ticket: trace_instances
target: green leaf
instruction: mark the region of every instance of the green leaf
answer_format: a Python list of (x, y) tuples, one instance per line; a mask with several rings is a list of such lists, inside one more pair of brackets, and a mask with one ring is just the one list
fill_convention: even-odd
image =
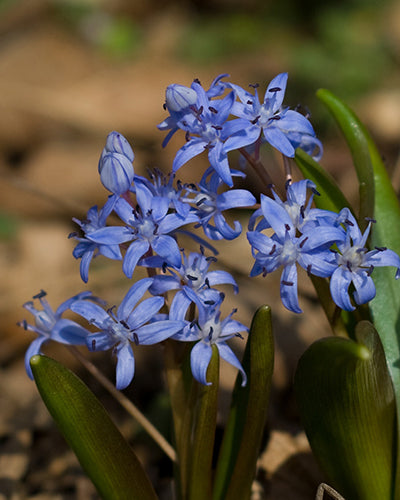
[(40, 394), (49, 411), (69, 445), (73, 450), (83, 468), (92, 481), (102, 498), (106, 500), (122, 500), (128, 498), (134, 500), (155, 500), (157, 496), (137, 457), (112, 421), (102, 405), (94, 395), (78, 377), (69, 370), (54, 360), (42, 355), (34, 355), (30, 361), (33, 374)]
[[(372, 229), (371, 240), (371, 247), (388, 247), (400, 255), (400, 205), (380, 155), (369, 133), (355, 114), (340, 100), (327, 90), (318, 90), (317, 95), (327, 106), (338, 122), (350, 147), (360, 183), (360, 196), (362, 203), (360, 213), (367, 215), (373, 214), (377, 222)], [(400, 336), (400, 280), (395, 282), (394, 275), (395, 271), (390, 268), (378, 268), (374, 270), (373, 277), (376, 287), (376, 297), (370, 304), (370, 309), (376, 329), (379, 333), (385, 353), (395, 392), (396, 403), (398, 413), (400, 408), (400, 344), (397, 340)], [(398, 460), (397, 469), (397, 496), (400, 496), (400, 460)], [(400, 420), (399, 418), (398, 437), (398, 448), (400, 451)], [(374, 196), (372, 196), (371, 182), (374, 188)], [(371, 211), (371, 202), (375, 202)]]
[(394, 448), (396, 417), (395, 403), (392, 385), (379, 336), (371, 323), (363, 321), (357, 325), (355, 334), (357, 341), (336, 337), (325, 338), (312, 344), (300, 359), (296, 373), (294, 386), (301, 418), (314, 454), (334, 487), (348, 500), (392, 500), (394, 487), (395, 447)]
[(267, 306), (263, 306), (256, 311), (253, 319), (242, 364), (248, 377), (247, 386), (241, 387), (242, 377), (238, 375), (234, 390), (231, 408), (218, 460), (213, 496), (213, 500), (226, 500), (245, 499), (250, 497), (251, 486), (256, 470), (256, 463), (259, 453), (262, 436), (266, 420), (274, 361), (274, 345), (271, 318), (271, 309)]
[(193, 441), (190, 460), (190, 477), (188, 485), (189, 491), (188, 500), (207, 500), (211, 495), (212, 462), (217, 416), (217, 403), (219, 376), (219, 353), (216, 345), (213, 345), (211, 361), (207, 370), (207, 380), (211, 385), (201, 385), (198, 398), (198, 404), (193, 432)]
[(360, 225), (365, 227), (365, 217), (373, 217), (374, 209), (374, 202), (375, 190), (374, 175), (368, 143), (364, 127), (351, 109), (332, 93), (324, 88), (317, 91), (317, 97), (326, 105), (338, 124), (346, 140), (351, 152), (355, 169), (359, 182), (360, 206), (359, 213), (359, 221)]
[(344, 207), (348, 207), (351, 208), (350, 204), (344, 195), (334, 179), (323, 167), (310, 156), (300, 148), (297, 148), (295, 156), (295, 162), (305, 178), (312, 180), (316, 184), (317, 189), (321, 196), (315, 196), (314, 201), (317, 207), (323, 209), (338, 212)]

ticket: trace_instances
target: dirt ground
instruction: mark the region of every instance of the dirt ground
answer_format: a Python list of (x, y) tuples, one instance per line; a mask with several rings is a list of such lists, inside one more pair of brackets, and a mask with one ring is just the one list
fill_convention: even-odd
[[(175, 7), (167, 8), (168, 4), (146, 20), (146, 42), (130, 57), (111, 57), (55, 17), (50, 3), (37, 0), (23, 6), (18, 2), (0, 18), (0, 214), (2, 225), (0, 237), (0, 310), (2, 319), (0, 329), (0, 500), (85, 500), (97, 498), (96, 493), (50, 418), (33, 382), (26, 376), (23, 359), (26, 348), (34, 337), (15, 325), (23, 318), (31, 319), (21, 305), (42, 289), (48, 293), (49, 302), (54, 306), (79, 291), (90, 289), (112, 304), (119, 301), (127, 287), (118, 263), (99, 259), (92, 267), (88, 286), (79, 278), (79, 264), (72, 256), (73, 242), (66, 237), (75, 228), (71, 217), (83, 218), (90, 206), (103, 203), (107, 195), (98, 178), (97, 162), (109, 130), (119, 130), (134, 146), (136, 172), (145, 174), (147, 167), (158, 167), (168, 173), (174, 153), (184, 138), (178, 137), (164, 150), (160, 147), (163, 136), (155, 127), (166, 116), (162, 107), (165, 87), (172, 82), (189, 85), (196, 76), (207, 86), (218, 73), (229, 72), (233, 80), (245, 86), (263, 68), (266, 83), (280, 71), (285, 71), (284, 62), (271, 56), (272, 51), (227, 60), (222, 68), (220, 63), (196, 65), (171, 56), (177, 24), (181, 15)], [(286, 312), (277, 297), (279, 275), (249, 281), (250, 251), (244, 234), (236, 240), (220, 245), (219, 264), (234, 274), (243, 293), (227, 299), (227, 308), (238, 307), (237, 319), (248, 325), (257, 306), (268, 302), (273, 308), (277, 347), (273, 392), (264, 448), (260, 458), (254, 497), (275, 500), (312, 500), (318, 485), (324, 479), (311, 454), (297, 414), (291, 384), (297, 361), (311, 341), (329, 334), (329, 327), (305, 278), (301, 283), (303, 316)], [(170, 499), (168, 477), (170, 468), (158, 450), (143, 435), (119, 406), (83, 369), (73, 357), (57, 346), (50, 346), (44, 350), (76, 371), (94, 390), (129, 439), (154, 480), (161, 498)], [(396, 185), (400, 179), (397, 157), (400, 132), (400, 93), (395, 85), (385, 94), (377, 91), (354, 103), (381, 145)], [(162, 387), (159, 352), (143, 350), (139, 355), (135, 379), (127, 394), (148, 413)], [(356, 199), (349, 155), (337, 132), (326, 143), (324, 164), (337, 178), (350, 198)], [(234, 379), (235, 371), (223, 367), (220, 421), (224, 419), (228, 402), (225, 396)], [(108, 352), (90, 357), (112, 380), (114, 366)], [(202, 158), (182, 171), (182, 180), (189, 180), (195, 170), (205, 166)], [(256, 190), (256, 180), (249, 178), (246, 187)]]

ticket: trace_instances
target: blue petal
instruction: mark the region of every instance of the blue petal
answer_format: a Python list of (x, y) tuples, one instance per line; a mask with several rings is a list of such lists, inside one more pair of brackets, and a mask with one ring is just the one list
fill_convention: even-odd
[(293, 238), (296, 232), (291, 219), (289, 215), (285, 209), (278, 203), (267, 196), (261, 194), (261, 204), (262, 212), (266, 220), (274, 230), (277, 235), (282, 243), (285, 239), (286, 232)]
[(304, 134), (315, 135), (313, 128), (311, 124), (307, 118), (301, 114), (293, 110), (287, 110), (279, 121), (277, 125), (283, 132), (287, 132), (290, 141), (290, 133), (293, 132)]
[(164, 259), (169, 264), (177, 268), (179, 268), (181, 264), (181, 255), (179, 247), (174, 238), (166, 235), (162, 235), (155, 238), (152, 243), (152, 247), (154, 251)]
[(153, 283), (149, 289), (149, 292), (153, 295), (162, 295), (167, 292), (171, 290), (175, 290), (181, 288), (180, 277), (173, 275), (174, 276), (164, 275), (156, 275), (154, 279)]
[(301, 313), (302, 311), (300, 307), (298, 302), (297, 281), (297, 269), (295, 263), (285, 267), (282, 272), (280, 286), (280, 294), (282, 302), (286, 308), (296, 313)]
[(238, 237), (241, 233), (242, 229), (241, 225), (238, 221), (234, 221), (234, 228), (231, 228), (222, 214), (216, 212), (214, 219), (216, 227), (225, 240), (232, 240)]
[(266, 141), (274, 147), (284, 155), (292, 158), (295, 154), (295, 150), (289, 140), (286, 136), (278, 127), (264, 127), (263, 131)]
[(175, 156), (172, 167), (174, 173), (176, 171), (191, 159), (204, 151), (206, 143), (203, 139), (197, 138), (192, 138), (180, 149), (178, 151)]
[(135, 283), (128, 291), (125, 296), (117, 310), (117, 315), (118, 319), (122, 319), (126, 320), (139, 300), (143, 297), (144, 293), (148, 290), (154, 280), (151, 278), (143, 278)]
[(135, 310), (130, 313), (126, 321), (131, 329), (131, 330), (135, 330), (143, 325), (153, 319), (164, 304), (164, 297), (152, 297), (145, 300), (137, 306)]
[(94, 325), (101, 329), (107, 324), (110, 319), (109, 314), (105, 311), (99, 305), (89, 301), (80, 300), (71, 304), (70, 309), (74, 312), (84, 317), (89, 323)]
[(232, 275), (228, 272), (219, 270), (220, 271), (212, 271), (208, 272), (206, 276), (208, 280), (209, 285), (212, 287), (216, 285), (223, 284), (229, 284), (233, 286), (234, 288), (234, 292), (237, 293), (238, 291), (238, 287), (236, 282)]
[(132, 230), (126, 227), (118, 226), (112, 226), (99, 229), (87, 235), (88, 239), (97, 243), (102, 244), (109, 245), (113, 245), (123, 243), (132, 240), (134, 237)]
[(331, 277), (330, 282), (330, 290), (332, 298), (338, 307), (344, 310), (351, 311), (355, 309), (351, 303), (348, 291), (348, 289), (352, 280), (352, 273), (347, 269), (340, 267), (338, 267), (334, 272)]
[(246, 385), (247, 381), (247, 377), (245, 372), (241, 364), (231, 349), (228, 345), (222, 342), (219, 342), (216, 344), (219, 351), (220, 357), (236, 368), (240, 371), (242, 378), (242, 387)]
[(256, 200), (252, 193), (246, 190), (242, 189), (235, 189), (220, 194), (217, 198), (217, 206), (220, 211), (233, 208), (240, 207), (250, 207), (256, 204)]
[[(273, 99), (273, 105), (271, 110), (273, 114), (274, 113), (280, 110), (285, 94), (288, 77), (288, 73), (285, 72), (277, 75), (269, 84), (265, 93), (264, 97), (264, 101), (271, 100)], [(276, 88), (280, 90), (274, 91), (272, 90)]]
[(177, 320), (184, 320), (187, 311), (192, 301), (183, 291), (178, 291), (175, 295), (171, 303), (169, 315), (170, 319)]
[(51, 339), (61, 343), (73, 345), (84, 345), (86, 342), (86, 337), (90, 332), (84, 328), (80, 325), (73, 321), (68, 319), (59, 319), (51, 332)]
[(30, 365), (30, 361), (31, 357), (35, 355), (40, 354), (42, 344), (46, 341), (48, 340), (48, 338), (43, 336), (41, 336), (32, 341), (27, 350), (25, 354), (25, 367), (27, 374), (32, 380), (34, 379)]
[(232, 175), (229, 166), (227, 155), (223, 151), (223, 144), (220, 142), (216, 142), (216, 144), (209, 150), (208, 157), (211, 165), (215, 170), (223, 181), (230, 187), (234, 186), (233, 185)]
[(354, 299), (357, 304), (363, 304), (368, 302), (374, 298), (376, 294), (376, 291), (374, 283), (371, 277), (367, 273), (366, 271), (353, 272), (353, 283), (355, 287), (355, 291), (353, 294)]
[(95, 250), (91, 250), (84, 253), (82, 256), (80, 264), (80, 275), (82, 280), (86, 283), (88, 282), (88, 276), (90, 264), (93, 257), (94, 251)]
[(145, 325), (139, 328), (136, 332), (139, 338), (139, 344), (144, 345), (152, 345), (160, 342), (176, 334), (182, 330), (186, 324), (184, 321), (165, 320), (161, 320), (156, 322)]
[(115, 344), (115, 339), (113, 335), (110, 335), (108, 331), (102, 331), (89, 334), (86, 339), (86, 344), (87, 348), (91, 351), (104, 351), (112, 348)]
[(149, 242), (145, 240), (137, 240), (132, 242), (127, 251), (124, 258), (122, 268), (124, 273), (128, 278), (132, 277), (134, 270), (140, 258), (149, 250), (150, 246)]
[(191, 351), (190, 358), (191, 370), (194, 377), (197, 381), (204, 385), (211, 385), (211, 382), (207, 382), (206, 377), (208, 367), (211, 359), (212, 353), (212, 349), (210, 345), (202, 341), (195, 344)]
[(133, 352), (131, 346), (126, 342), (122, 347), (118, 348), (117, 353), (116, 380), (116, 387), (118, 390), (122, 390), (126, 388), (131, 382), (134, 376), (135, 368), (135, 362)]

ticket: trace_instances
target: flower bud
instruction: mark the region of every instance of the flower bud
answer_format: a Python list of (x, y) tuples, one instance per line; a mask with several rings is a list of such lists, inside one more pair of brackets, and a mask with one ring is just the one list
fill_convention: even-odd
[(187, 108), (192, 105), (196, 104), (197, 100), (197, 93), (191, 88), (187, 87), (177, 84), (172, 84), (167, 87), (166, 92), (166, 105), (169, 111), (179, 112)]
[(104, 187), (115, 194), (122, 194), (129, 190), (134, 177), (134, 171), (132, 163), (128, 157), (122, 154), (115, 152), (107, 152), (105, 147), (104, 149), (99, 162), (100, 179)]
[(110, 133), (109, 132), (106, 142), (105, 148), (107, 152), (119, 153), (125, 156), (133, 163), (134, 157), (134, 153), (129, 143), (125, 137), (121, 134), (115, 131), (114, 131)]

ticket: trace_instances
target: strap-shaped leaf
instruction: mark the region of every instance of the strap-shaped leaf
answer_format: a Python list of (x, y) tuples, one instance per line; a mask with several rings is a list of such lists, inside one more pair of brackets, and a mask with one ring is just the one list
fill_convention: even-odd
[[(387, 247), (400, 254), (400, 205), (381, 157), (370, 135), (358, 118), (344, 103), (327, 90), (320, 90), (316, 93), (332, 113), (338, 122), (352, 151), (354, 162), (360, 182), (360, 191), (364, 190), (364, 197), (369, 197), (371, 192), (371, 167), (373, 172), (374, 194), (374, 206), (373, 215), (377, 222), (372, 229), (371, 241), (372, 247)], [(400, 280), (396, 281), (394, 277), (395, 271), (391, 268), (379, 268), (374, 270), (373, 277), (376, 287), (376, 297), (370, 304), (370, 308), (376, 329), (379, 333), (382, 342), (393, 383), (398, 413), (400, 409), (400, 344), (398, 340), (400, 336)], [(397, 495), (400, 495), (400, 460), (398, 460), (397, 469)], [(400, 419), (398, 419), (398, 447), (400, 450)], [(364, 202), (364, 211), (369, 208), (369, 200)]]
[(211, 494), (212, 468), (212, 462), (217, 416), (217, 402), (219, 382), (219, 353), (216, 345), (213, 344), (211, 360), (207, 370), (207, 380), (211, 385), (200, 385), (196, 411), (193, 433), (193, 442), (191, 451), (189, 469), (190, 473), (188, 485), (189, 493), (188, 500), (206, 500), (210, 498)]
[(75, 453), (81, 465), (94, 484), (102, 498), (106, 500), (155, 500), (157, 496), (142, 466), (134, 453), (96, 397), (76, 375), (59, 363), (52, 359), (41, 355), (31, 357), (31, 368), (40, 394), (49, 411), (68, 443)]
[(373, 217), (374, 211), (374, 198), (375, 194), (374, 175), (365, 129), (358, 118), (350, 108), (332, 93), (324, 88), (317, 91), (317, 97), (326, 105), (338, 124), (346, 140), (351, 152), (355, 169), (359, 182), (360, 206), (359, 215), (359, 221), (360, 225), (365, 227), (365, 217)]
[(379, 337), (371, 323), (363, 321), (356, 326), (356, 341), (337, 337), (326, 338), (312, 344), (299, 361), (295, 377), (295, 391), (301, 417), (311, 446), (315, 455), (334, 487), (348, 500), (393, 500), (395, 455), (396, 415), (393, 389)]
[(274, 361), (274, 344), (271, 319), (271, 310), (269, 306), (263, 306), (256, 311), (253, 318), (242, 363), (248, 377), (247, 386), (241, 387), (241, 376), (238, 375), (234, 390), (231, 408), (218, 460), (213, 496), (213, 500), (225, 500), (246, 499), (250, 497), (251, 486), (256, 470), (256, 463), (259, 453), (262, 436), (266, 420)]
[(317, 162), (310, 156), (300, 148), (296, 149), (295, 162), (305, 178), (312, 180), (316, 184), (317, 189), (321, 196), (315, 196), (314, 201), (317, 207), (323, 209), (338, 212), (345, 207), (352, 209), (348, 201), (332, 176)]

